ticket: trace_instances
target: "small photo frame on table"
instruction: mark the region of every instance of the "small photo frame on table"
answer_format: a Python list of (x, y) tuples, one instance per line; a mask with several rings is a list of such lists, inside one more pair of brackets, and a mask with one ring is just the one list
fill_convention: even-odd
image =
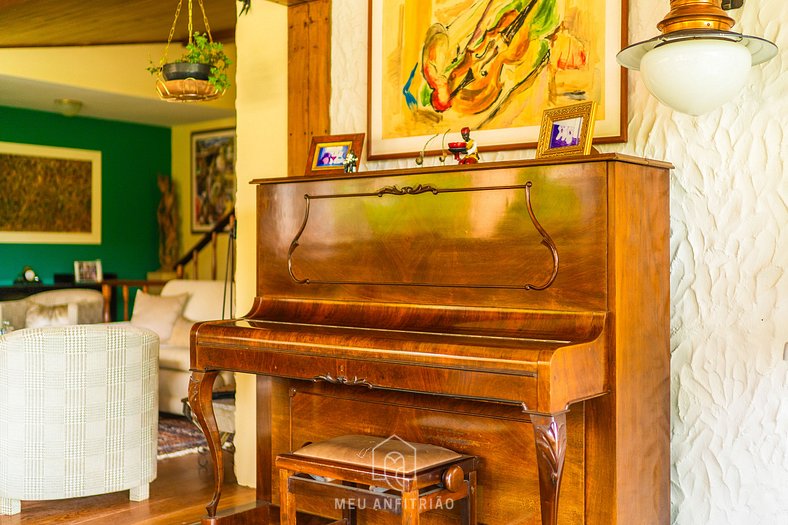
[(307, 159), (305, 175), (331, 175), (345, 172), (345, 161), (348, 154), (352, 152), (356, 158), (360, 157), (365, 137), (364, 133), (353, 134), (322, 136), (313, 136)]
[(587, 155), (591, 152), (596, 102), (591, 101), (547, 109), (543, 113), (536, 153), (536, 159), (547, 159), (581, 155)]
[(102, 264), (100, 259), (95, 260), (85, 261), (74, 261), (74, 274), (76, 283), (97, 283), (103, 280)]

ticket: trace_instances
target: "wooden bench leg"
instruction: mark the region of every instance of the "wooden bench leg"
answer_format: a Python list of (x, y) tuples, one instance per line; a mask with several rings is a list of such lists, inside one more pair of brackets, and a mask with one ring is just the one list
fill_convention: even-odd
[(280, 479), (280, 525), (296, 525), (296, 514), (295, 495), (289, 491), (289, 478), (294, 472), (284, 469), (279, 469)]
[[(342, 521), (344, 521), (344, 525), (356, 525), (357, 521), (357, 508), (353, 505), (345, 505), (342, 509)], [(355, 484), (343, 482), (342, 485), (355, 486)]]
[(420, 507), (419, 492), (418, 489), (408, 492), (402, 492), (401, 497), (401, 519), (401, 525), (418, 525), (420, 516)]
[(477, 488), (476, 483), (476, 471), (468, 472), (467, 479), (465, 482), (468, 486), (468, 496), (461, 501), (461, 509), (462, 515), (461, 519), (462, 525), (477, 525), (477, 518), (476, 495)]

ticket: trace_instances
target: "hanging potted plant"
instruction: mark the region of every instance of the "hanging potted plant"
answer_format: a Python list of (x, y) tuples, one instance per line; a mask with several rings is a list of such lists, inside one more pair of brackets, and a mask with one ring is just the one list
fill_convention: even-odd
[(192, 32), (192, 0), (188, 1), (188, 31), (189, 39), (182, 57), (168, 63), (167, 54), (177, 22), (182, 0), (179, 0), (176, 13), (164, 53), (158, 65), (151, 63), (147, 70), (157, 78), (156, 89), (162, 99), (170, 101), (199, 101), (215, 99), (222, 95), (230, 85), (228, 71), (231, 61), (224, 51), (223, 43), (213, 41), (208, 23), (201, 0), (199, 2), (206, 28), (206, 33)]
[(147, 68), (153, 75), (162, 77), (165, 82), (191, 79), (208, 82), (217, 92), (224, 92), (230, 85), (227, 69), (232, 63), (224, 51), (222, 43), (210, 41), (208, 34), (195, 32), (187, 45), (184, 53), (178, 60), (157, 66), (152, 64)]

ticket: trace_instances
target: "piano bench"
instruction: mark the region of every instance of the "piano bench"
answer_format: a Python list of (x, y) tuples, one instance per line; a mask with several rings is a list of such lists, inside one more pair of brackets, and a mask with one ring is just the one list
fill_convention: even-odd
[(276, 462), (280, 477), (280, 525), (296, 525), (295, 495), (333, 498), (335, 509), (342, 511), (342, 518), (330, 525), (355, 525), (357, 510), (383, 511), (401, 515), (401, 524), (418, 525), (420, 513), (432, 510), (460, 508), (463, 525), (476, 525), (476, 457), (463, 455), (448, 449), (428, 444), (407, 442), (395, 436), (387, 438), (361, 435), (347, 435), (304, 446), (295, 452), (277, 455)]

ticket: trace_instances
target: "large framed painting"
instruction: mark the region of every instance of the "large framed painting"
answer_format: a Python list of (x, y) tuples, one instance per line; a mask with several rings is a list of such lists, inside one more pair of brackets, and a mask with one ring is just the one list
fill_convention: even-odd
[(480, 151), (536, 147), (543, 110), (586, 101), (596, 101), (594, 143), (626, 141), (626, 71), (616, 63), (615, 55), (626, 43), (626, 0), (376, 0), (369, 3), (368, 157), (373, 160), (417, 155), (430, 140), (429, 149), (433, 152), (447, 146), (439, 142), (458, 137), (462, 128), (468, 127)]
[(235, 128), (195, 132), (191, 136), (192, 167), (191, 180), (191, 232), (206, 232), (211, 230), (218, 221), (233, 209), (235, 200), (236, 188), (235, 159)]
[(0, 142), (0, 243), (25, 244), (101, 244), (101, 152), (97, 151), (27, 144)]

